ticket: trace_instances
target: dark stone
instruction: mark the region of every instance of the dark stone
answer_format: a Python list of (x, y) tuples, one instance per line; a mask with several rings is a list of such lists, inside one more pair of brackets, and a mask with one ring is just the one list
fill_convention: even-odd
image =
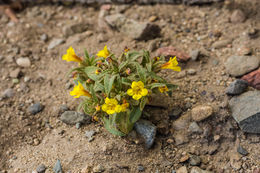
[(145, 145), (147, 149), (151, 148), (154, 142), (154, 141), (156, 134), (156, 126), (150, 122), (146, 120), (140, 120), (135, 123), (134, 127), (136, 131), (145, 141)]
[(174, 120), (178, 118), (182, 113), (182, 109), (179, 107), (175, 107), (171, 110), (173, 111), (169, 111), (171, 112), (168, 114), (170, 118), (170, 119)]
[(28, 108), (28, 112), (34, 115), (40, 112), (44, 109), (44, 106), (40, 103), (36, 103), (32, 105)]
[(248, 82), (244, 80), (236, 79), (238, 80), (236, 80), (230, 84), (226, 90), (226, 94), (231, 95), (238, 95), (246, 91), (246, 90), (248, 86)]
[(138, 165), (138, 170), (139, 172), (143, 172), (145, 169), (142, 165)]
[(190, 165), (195, 166), (196, 166), (200, 165), (201, 161), (200, 157), (195, 155), (191, 155), (189, 161)]
[(66, 124), (70, 125), (74, 125), (78, 123), (84, 124), (85, 123), (89, 123), (91, 121), (91, 117), (85, 114), (80, 113), (73, 111), (64, 111), (66, 112), (62, 113), (61, 118), (60, 116), (61, 121), (65, 123)]
[(40, 164), (36, 169), (37, 173), (45, 173), (46, 169), (46, 166), (44, 164)]
[(240, 145), (239, 145), (237, 149), (237, 152), (244, 156), (248, 155), (249, 154), (247, 150), (245, 149)]
[(233, 118), (236, 120), (240, 127), (244, 132), (253, 133), (260, 133), (260, 91), (248, 91), (248, 92), (241, 94), (243, 95), (233, 97), (229, 102), (229, 106), (230, 106)]
[(57, 161), (53, 169), (54, 172), (57, 173), (62, 173), (62, 168), (60, 160), (57, 160)]

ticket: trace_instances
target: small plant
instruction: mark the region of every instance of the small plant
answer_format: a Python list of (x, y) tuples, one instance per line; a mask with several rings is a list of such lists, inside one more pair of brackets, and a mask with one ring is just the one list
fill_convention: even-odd
[(166, 62), (164, 56), (151, 58), (148, 51), (137, 52), (135, 51), (130, 51), (126, 48), (119, 57), (116, 56), (105, 47), (100, 51), (95, 55), (89, 55), (87, 51), (85, 51), (85, 57), (83, 58), (76, 55), (73, 48), (71, 47), (67, 50), (67, 54), (63, 55), (62, 60), (78, 62), (79, 66), (70, 71), (74, 79), (75, 85), (73, 90), (69, 93), (76, 98), (81, 97), (83, 100), (79, 106), (87, 114), (91, 115), (95, 121), (101, 120), (104, 124), (105, 128), (114, 135), (123, 136), (127, 135), (132, 129), (135, 122), (139, 120), (142, 114), (142, 111), (149, 100), (152, 93), (157, 93), (159, 92), (171, 95), (172, 91), (177, 86), (168, 82), (157, 74), (163, 69), (171, 69), (175, 71), (179, 71), (181, 70), (175, 57)]

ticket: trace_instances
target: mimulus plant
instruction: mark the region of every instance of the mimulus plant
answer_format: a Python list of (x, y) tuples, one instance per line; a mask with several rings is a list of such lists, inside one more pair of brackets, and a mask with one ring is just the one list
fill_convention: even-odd
[(159, 92), (171, 95), (172, 91), (177, 86), (168, 82), (157, 74), (164, 69), (171, 69), (175, 71), (181, 71), (175, 56), (167, 62), (163, 56), (159, 57), (151, 58), (148, 51), (137, 52), (135, 51), (130, 51), (126, 48), (118, 58), (105, 46), (103, 50), (100, 51), (95, 55), (90, 56), (86, 50), (84, 58), (77, 56), (72, 47), (69, 47), (66, 54), (62, 56), (62, 59), (68, 61), (73, 61), (78, 63), (78, 67), (71, 70), (72, 75), (74, 79), (75, 85), (73, 89), (70, 93), (75, 98), (82, 98), (82, 102), (78, 107), (83, 109), (85, 113), (92, 116), (94, 120), (101, 120), (108, 131), (115, 135), (122, 136), (127, 135), (132, 130), (134, 123), (140, 119), (143, 110), (148, 101), (151, 94)]

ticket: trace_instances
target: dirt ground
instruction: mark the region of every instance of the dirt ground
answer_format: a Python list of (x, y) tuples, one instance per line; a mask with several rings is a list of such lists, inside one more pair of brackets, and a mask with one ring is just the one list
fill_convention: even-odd
[[(202, 169), (214, 172), (252, 172), (256, 173), (260, 172), (260, 136), (255, 134), (247, 134), (242, 132), (230, 114), (227, 105), (228, 97), (225, 93), (225, 89), (234, 79), (226, 73), (223, 63), (228, 56), (239, 54), (238, 49), (242, 47), (247, 47), (251, 49), (253, 55), (260, 56), (260, 38), (252, 39), (246, 37), (251, 28), (260, 28), (260, 2), (256, 0), (237, 0), (233, 2), (201, 6), (186, 6), (182, 5), (112, 6), (109, 13), (117, 13), (121, 11), (128, 18), (144, 22), (151, 20), (151, 16), (156, 16), (157, 20), (151, 21), (161, 27), (161, 36), (153, 40), (143, 41), (134, 40), (113, 29), (104, 29), (98, 24), (100, 8), (84, 7), (80, 5), (71, 6), (36, 6), (28, 7), (17, 13), (19, 23), (12, 23), (4, 14), (0, 16), (0, 93), (11, 87), (15, 93), (11, 98), (0, 99), (0, 172), (31, 172), (36, 169), (38, 165), (43, 164), (47, 167), (46, 172), (51, 172), (58, 158), (62, 162), (63, 172), (81, 172), (94, 171), (97, 166), (104, 167), (104, 172), (171, 172), (183, 166), (189, 170), (193, 167), (185, 157), (195, 155), (200, 157), (201, 162), (198, 166)], [(137, 139), (133, 140), (126, 138), (115, 137), (109, 133), (98, 123), (82, 126), (79, 130), (74, 126), (65, 125), (59, 119), (61, 105), (67, 105), (70, 110), (75, 110), (80, 100), (75, 99), (69, 95), (71, 80), (66, 74), (73, 67), (78, 64), (62, 61), (61, 57), (69, 46), (73, 47), (77, 53), (83, 54), (85, 48), (92, 54), (102, 49), (106, 45), (118, 55), (126, 46), (133, 50), (151, 49), (151, 45), (156, 45), (151, 54), (155, 56), (157, 48), (165, 46), (173, 46), (188, 54), (193, 50), (200, 50), (202, 54), (197, 61), (181, 62), (182, 72), (168, 72), (162, 73), (170, 82), (178, 84), (179, 88), (170, 100), (168, 109), (151, 107), (147, 108), (151, 115), (150, 119), (159, 128), (153, 148), (148, 150), (144, 148), (142, 143)], [(204, 133), (188, 133), (186, 128), (176, 135), (173, 125), (174, 119), (169, 117), (173, 109), (179, 109), (182, 116), (189, 113), (195, 105), (211, 105), (214, 109), (214, 114), (198, 124)], [(69, 23), (81, 23), (87, 26), (86, 31), (65, 36), (63, 30)], [(230, 22), (230, 16), (235, 9), (241, 9), (247, 18), (244, 22), (234, 23)], [(28, 111), (28, 106), (38, 102), (44, 105), (44, 109), (36, 115), (31, 115)], [(212, 49), (212, 44), (217, 41), (231, 38), (232, 42), (222, 48)], [(21, 67), (17, 65), (16, 60), (21, 57), (28, 57), (31, 63), (30, 67)], [(49, 42), (60, 37), (65, 42), (56, 46), (52, 49), (48, 49)], [(249, 152), (247, 156), (240, 155), (236, 150), (238, 141)], [(95, 130), (94, 140), (89, 142), (85, 135), (86, 130)], [(18, 68), (21, 75), (12, 79), (9, 74)], [(181, 140), (181, 144), (176, 144), (176, 139)]]

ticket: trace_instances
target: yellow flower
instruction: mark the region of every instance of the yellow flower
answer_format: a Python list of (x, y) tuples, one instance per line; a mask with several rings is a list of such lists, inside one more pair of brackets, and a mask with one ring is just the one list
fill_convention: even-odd
[(119, 105), (118, 104), (117, 100), (112, 98), (113, 99), (109, 99), (108, 96), (105, 100), (105, 104), (102, 105), (102, 110), (107, 113), (110, 114), (118, 113), (121, 112), (121, 106)]
[(108, 57), (110, 53), (107, 48), (107, 46), (105, 46), (104, 49), (98, 52), (97, 55), (99, 57), (107, 58)]
[(170, 90), (166, 87), (168, 86), (162, 86), (164, 87), (160, 87), (158, 88), (161, 93), (169, 91)]
[(139, 82), (134, 81), (131, 86), (131, 87), (132, 88), (127, 90), (127, 93), (130, 97), (131, 95), (133, 99), (138, 100), (143, 96), (146, 96), (148, 93), (148, 91), (145, 87), (144, 89), (144, 85), (142, 81), (137, 81)]
[(172, 58), (171, 56), (170, 60), (161, 66), (161, 69), (171, 69), (175, 71), (181, 71), (181, 69), (178, 65), (178, 63), (176, 57)]
[(64, 54), (62, 57), (62, 59), (68, 61), (68, 62), (71, 61), (78, 62), (78, 63), (82, 62), (82, 59), (76, 55), (74, 49), (71, 47), (70, 46), (67, 50), (67, 54)]
[(102, 108), (98, 105), (95, 107), (96, 111), (100, 111), (101, 109)]
[(73, 98), (79, 98), (81, 96), (86, 96), (91, 97), (91, 95), (88, 91), (87, 92), (79, 81), (78, 84), (79, 85), (74, 86), (73, 91), (70, 92), (70, 95), (73, 96), (75, 97)]

